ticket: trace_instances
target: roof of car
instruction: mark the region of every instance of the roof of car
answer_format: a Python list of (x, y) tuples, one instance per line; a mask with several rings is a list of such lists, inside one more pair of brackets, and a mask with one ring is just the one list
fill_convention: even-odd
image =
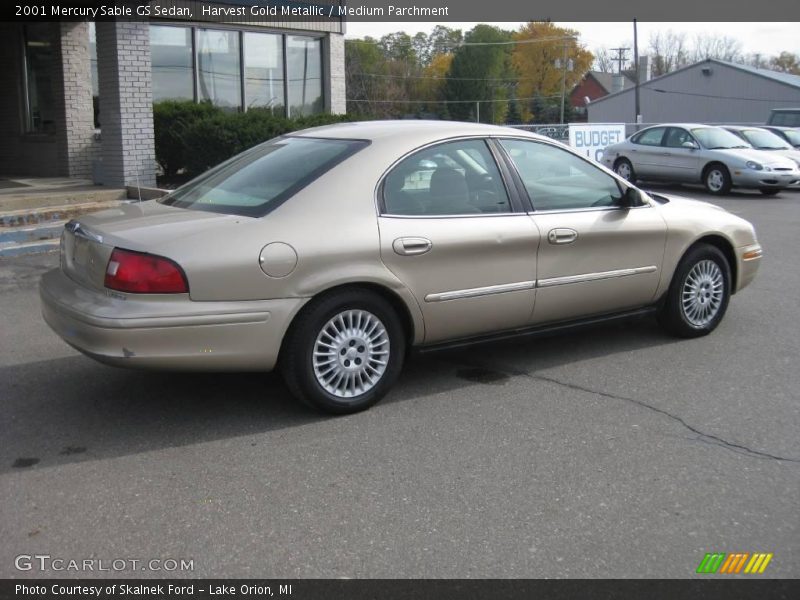
[(479, 135), (487, 136), (510, 135), (520, 135), (542, 139), (548, 139), (521, 129), (499, 126), (465, 122), (430, 120), (409, 120), (398, 120), (349, 122), (311, 128), (295, 132), (290, 135), (347, 139), (376, 140), (395, 137), (418, 137), (422, 139), (433, 139), (441, 137), (449, 137)]
[(716, 125), (710, 125), (699, 123), (661, 123), (659, 124), (655, 124), (647, 127), (647, 129), (655, 127), (677, 127), (689, 129), (690, 128), (696, 128), (721, 127)]
[(764, 129), (766, 126), (758, 125), (725, 125), (724, 128), (731, 130), (736, 130), (741, 131), (753, 129)]

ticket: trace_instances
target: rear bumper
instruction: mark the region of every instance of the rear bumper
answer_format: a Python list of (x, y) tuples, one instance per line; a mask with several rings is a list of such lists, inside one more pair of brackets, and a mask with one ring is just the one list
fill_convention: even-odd
[(81, 352), (101, 362), (124, 367), (173, 370), (246, 371), (269, 371), (275, 366), (283, 337), (291, 320), (307, 299), (283, 299), (259, 301), (215, 302), (194, 302), (186, 295), (165, 296), (155, 295), (146, 297), (128, 294), (108, 295), (101, 291), (91, 290), (74, 282), (60, 270), (56, 269), (45, 274), (39, 284), (43, 316), (48, 325), (66, 342)]

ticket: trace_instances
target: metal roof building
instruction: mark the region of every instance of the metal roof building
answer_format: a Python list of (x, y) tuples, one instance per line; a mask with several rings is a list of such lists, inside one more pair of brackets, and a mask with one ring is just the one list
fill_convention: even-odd
[[(741, 65), (713, 59), (707, 59), (640, 84), (640, 114), (643, 123), (677, 122), (726, 123), (765, 123), (772, 108), (800, 108), (800, 76)], [(635, 122), (635, 90), (631, 88), (594, 100), (588, 107), (588, 122)]]

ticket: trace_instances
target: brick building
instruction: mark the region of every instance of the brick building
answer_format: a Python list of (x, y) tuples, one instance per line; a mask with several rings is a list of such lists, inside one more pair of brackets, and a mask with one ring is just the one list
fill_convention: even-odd
[[(242, 111), (255, 106), (268, 108), (276, 114), (294, 116), (319, 112), (345, 113), (344, 43), (342, 22), (295, 21), (239, 24), (221, 24), (213, 21), (153, 20), (145, 21), (0, 23), (0, 54), (5, 67), (0, 73), (0, 176), (69, 177), (88, 179), (107, 186), (155, 185), (155, 170), (152, 102), (165, 99), (208, 100), (226, 110)], [(231, 4), (236, 0), (219, 0)]]

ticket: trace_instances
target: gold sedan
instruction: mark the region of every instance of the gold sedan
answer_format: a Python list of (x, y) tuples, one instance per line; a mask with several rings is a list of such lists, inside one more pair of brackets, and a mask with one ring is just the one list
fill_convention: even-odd
[(349, 413), (365, 409), (385, 395), (399, 375), (410, 348), (429, 349), (544, 331), (653, 311), (668, 330), (684, 338), (710, 334), (723, 318), (730, 296), (751, 283), (762, 253), (751, 224), (711, 204), (646, 194), (603, 167), (546, 138), (506, 128), (463, 123), (398, 121), (343, 124), (306, 130), (266, 142), (222, 164), (165, 197), (86, 216), (67, 225), (62, 240), (60, 268), (43, 275), (40, 287), (44, 319), (66, 342), (92, 358), (118, 366), (182, 370), (281, 370), (292, 393), (314, 408), (331, 413)]

